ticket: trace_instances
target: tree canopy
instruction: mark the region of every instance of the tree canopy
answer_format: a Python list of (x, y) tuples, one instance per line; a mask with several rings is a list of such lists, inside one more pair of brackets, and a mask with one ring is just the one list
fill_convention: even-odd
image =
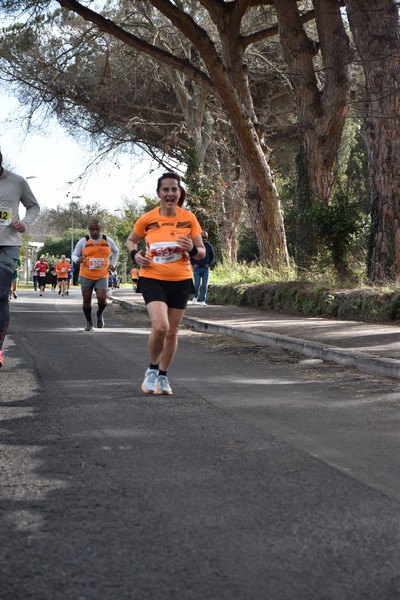
[[(398, 181), (399, 143), (390, 144), (390, 155), (383, 149), (399, 137), (394, 120), (398, 110), (399, 51), (398, 10), (396, 0), (353, 0), (341, 3), (334, 0), (285, 0), (183, 1), (155, 0), (96, 4), (97, 10), (75, 0), (39, 1), (0, 2), (7, 15), (20, 9), (26, 21), (5, 30), (0, 46), (2, 76), (19, 80), (33, 108), (43, 103), (50, 106), (70, 129), (90, 132), (105, 147), (137, 143), (159, 159), (198, 165), (187, 174), (193, 190), (200, 190), (197, 198), (205, 198), (201, 184), (213, 192), (206, 200), (214, 202), (215, 224), (221, 231), (230, 219), (236, 225), (241, 214), (233, 209), (244, 197), (263, 263), (276, 268), (288, 263), (283, 214), (273, 171), (284, 165), (283, 156), (297, 157), (295, 200), (298, 211), (298, 239), (296, 257), (302, 263), (312, 260), (319, 248), (311, 243), (319, 234), (306, 216), (315, 203), (329, 205), (336, 182), (336, 166), (346, 118), (366, 102), (367, 117), (363, 131), (374, 196), (370, 260), (371, 277), (395, 276), (400, 266), (398, 191), (391, 182)], [(366, 81), (364, 92), (359, 86), (361, 73)], [(48, 11), (59, 5), (63, 10)], [(374, 143), (380, 131), (379, 144)]]

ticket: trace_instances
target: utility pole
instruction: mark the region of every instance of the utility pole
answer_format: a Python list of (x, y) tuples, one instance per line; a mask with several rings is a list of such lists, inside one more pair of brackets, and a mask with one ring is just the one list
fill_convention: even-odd
[[(29, 226), (27, 226), (25, 230), (26, 251), (26, 281), (26, 289), (30, 288), (29, 287)], [(26, 180), (35, 179), (36, 179), (36, 176), (32, 175), (26, 177)]]
[(70, 204), (71, 216), (71, 263), (72, 261), (72, 257), (74, 246), (74, 213), (73, 215), (74, 205), (73, 200), (77, 200), (81, 199), (81, 196), (77, 195), (73, 196), (72, 195), (72, 200)]

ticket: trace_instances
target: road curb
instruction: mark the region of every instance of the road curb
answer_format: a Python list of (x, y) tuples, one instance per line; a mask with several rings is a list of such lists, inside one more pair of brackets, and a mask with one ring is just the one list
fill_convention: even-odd
[[(388, 377), (400, 380), (400, 361), (395, 359), (377, 357), (369, 353), (362, 353), (352, 350), (343, 349), (336, 346), (326, 345), (316, 342), (305, 340), (268, 332), (260, 332), (256, 333), (247, 329), (239, 329), (229, 326), (216, 324), (212, 322), (185, 315), (182, 320), (184, 324), (199, 332), (225, 334), (263, 345), (272, 346), (278, 346), (311, 358), (317, 358), (335, 363), (342, 366), (353, 367), (361, 372), (371, 375)], [(137, 310), (146, 311), (145, 307), (130, 301), (121, 300), (112, 296), (112, 300), (128, 310)]]

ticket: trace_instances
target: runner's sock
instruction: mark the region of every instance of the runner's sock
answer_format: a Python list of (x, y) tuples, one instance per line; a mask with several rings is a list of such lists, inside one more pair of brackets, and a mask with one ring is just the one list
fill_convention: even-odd
[(105, 309), (107, 305), (108, 304), (98, 304), (98, 308), (97, 315), (100, 316), (103, 312)]
[(83, 308), (83, 311), (85, 315), (87, 322), (92, 322), (92, 309), (90, 308)]

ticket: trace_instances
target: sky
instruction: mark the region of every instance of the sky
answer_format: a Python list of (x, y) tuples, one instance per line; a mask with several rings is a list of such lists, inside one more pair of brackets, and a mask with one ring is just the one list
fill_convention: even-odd
[(35, 125), (35, 132), (27, 133), (20, 121), (24, 110), (16, 98), (0, 90), (0, 145), (3, 155), (3, 166), (8, 169), (26, 178), (35, 196), (43, 208), (55, 208), (69, 203), (73, 196), (80, 196), (79, 202), (85, 204), (98, 204), (112, 213), (123, 207), (123, 198), (140, 201), (140, 196), (145, 195), (155, 196), (157, 179), (166, 169), (157, 167), (156, 163), (141, 153), (134, 156), (120, 153), (117, 158), (107, 159), (90, 175), (79, 179), (90, 159), (94, 155), (91, 150), (80, 145), (62, 129), (55, 119), (46, 122), (39, 132)]

